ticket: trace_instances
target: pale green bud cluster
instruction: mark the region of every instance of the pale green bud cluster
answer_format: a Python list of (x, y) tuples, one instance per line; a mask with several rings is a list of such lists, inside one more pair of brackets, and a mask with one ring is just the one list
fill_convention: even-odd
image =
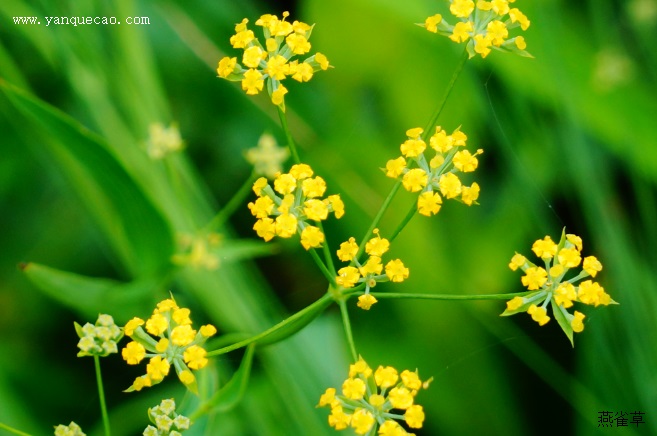
[(118, 352), (117, 344), (123, 336), (123, 332), (114, 322), (112, 316), (104, 314), (100, 314), (95, 324), (86, 323), (84, 326), (74, 323), (76, 331), (80, 339), (77, 346), (82, 350), (78, 353), (78, 357), (95, 355), (102, 357)]
[(164, 399), (159, 405), (148, 409), (149, 420), (156, 426), (150, 425), (143, 432), (143, 436), (180, 436), (184, 430), (190, 429), (191, 423), (190, 418), (176, 413), (176, 407), (174, 399)]

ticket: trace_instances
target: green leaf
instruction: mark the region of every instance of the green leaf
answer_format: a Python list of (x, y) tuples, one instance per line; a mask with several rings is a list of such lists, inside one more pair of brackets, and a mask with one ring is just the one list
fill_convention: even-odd
[(107, 147), (103, 140), (57, 109), (0, 79), (0, 97), (6, 96), (10, 106), (20, 115), (16, 131), (25, 133), (25, 141), (39, 152), (47, 152), (71, 183), (72, 187), (97, 221), (127, 269), (134, 276), (148, 275), (160, 272), (169, 267), (169, 259), (173, 249), (173, 240), (168, 223)]
[(572, 346), (574, 347), (573, 330), (569, 320), (568, 320), (567, 316), (573, 317), (567, 313), (566, 310), (557, 304), (554, 299), (551, 299), (551, 303), (553, 311), (554, 316), (556, 320), (570, 341)]
[(255, 348), (255, 344), (251, 344), (247, 348), (239, 368), (232, 377), (222, 388), (218, 390), (212, 398), (200, 408), (198, 414), (214, 412), (224, 412), (229, 410), (236, 406), (244, 395), (249, 380)]
[(156, 279), (145, 279), (128, 283), (120, 282), (103, 278), (94, 278), (63, 271), (35, 263), (21, 264), (21, 269), (28, 279), (45, 293), (69, 307), (80, 312), (90, 319), (95, 319), (99, 313), (109, 313), (119, 319), (123, 318), (128, 319), (130, 314), (122, 315), (128, 306), (133, 314), (136, 311), (148, 312), (152, 302), (153, 290), (159, 288), (162, 284)]

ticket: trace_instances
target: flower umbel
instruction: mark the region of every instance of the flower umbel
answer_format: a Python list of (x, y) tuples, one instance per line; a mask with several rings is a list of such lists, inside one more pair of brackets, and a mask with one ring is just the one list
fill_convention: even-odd
[(177, 436), (181, 435), (183, 431), (188, 430), (191, 425), (191, 421), (188, 417), (175, 413), (176, 405), (174, 399), (163, 399), (159, 405), (148, 409), (148, 414), (150, 421), (156, 426), (150, 425), (143, 432), (143, 436)]
[(530, 26), (530, 21), (519, 9), (508, 6), (516, 0), (506, 0), (478, 1), (468, 0), (450, 0), (450, 13), (459, 20), (456, 24), (452, 25), (439, 14), (428, 17), (420, 26), (425, 27), (428, 31), (446, 36), (456, 43), (467, 42), (466, 49), (470, 58), (478, 54), (485, 58), (493, 49), (510, 52), (527, 57), (532, 57), (526, 50), (526, 43), (523, 36), (510, 37), (509, 30), (519, 27), (524, 31)]
[(61, 424), (55, 427), (54, 434), (56, 436), (86, 436), (84, 432), (81, 429), (79, 425), (72, 421), (68, 426)]
[(478, 184), (474, 183), (469, 187), (463, 185), (457, 173), (466, 173), (475, 171), (478, 165), (477, 155), (484, 152), (480, 149), (473, 153), (465, 149), (467, 137), (458, 127), (451, 135), (438, 126), (435, 132), (429, 139), (429, 145), (432, 150), (432, 156), (427, 151), (427, 145), (422, 138), (423, 129), (419, 128), (409, 129), (406, 133), (408, 139), (400, 146), (402, 156), (388, 161), (386, 165), (386, 176), (393, 178), (401, 178), (404, 188), (410, 192), (419, 192), (417, 203), (419, 213), (426, 216), (437, 214), (441, 208), (444, 199), (456, 199), (468, 205), (476, 204), (480, 189)]
[(156, 160), (165, 158), (167, 155), (181, 150), (184, 148), (185, 144), (181, 138), (177, 124), (172, 124), (168, 127), (166, 127), (161, 123), (154, 123), (149, 126), (149, 138), (146, 146), (147, 148), (147, 152), (150, 158)]
[(254, 166), (254, 173), (260, 175), (267, 177), (269, 179), (273, 179), (277, 174), (282, 172), (282, 165), (287, 159), (290, 153), (288, 149), (277, 145), (276, 139), (270, 134), (265, 133), (260, 136), (256, 147), (248, 149), (245, 154), (246, 160)]
[[(616, 304), (598, 283), (591, 280), (581, 281), (577, 287), (576, 282), (588, 277), (595, 277), (602, 269), (602, 265), (593, 255), (581, 259), (582, 239), (574, 234), (565, 234), (565, 228), (558, 245), (548, 236), (535, 242), (531, 250), (544, 261), (544, 267), (537, 266), (526, 259), (523, 255), (516, 253), (508, 266), (513, 270), (521, 269), (525, 274), (521, 279), (523, 285), (532, 291), (523, 297), (517, 296), (507, 302), (507, 308), (501, 316), (507, 316), (526, 311), (541, 326), (547, 324), (551, 319), (547, 314), (547, 304), (551, 305), (553, 316), (573, 344), (573, 332), (580, 332), (584, 330), (583, 320), (586, 316), (578, 310), (571, 314), (567, 309), (573, 307), (575, 302), (594, 306)], [(567, 272), (582, 265), (582, 270), (573, 277), (566, 279)]]
[(196, 393), (196, 379), (191, 370), (201, 369), (207, 365), (206, 350), (200, 346), (210, 337), (216, 333), (216, 328), (211, 325), (204, 325), (197, 331), (193, 329), (189, 308), (179, 308), (174, 299), (170, 298), (159, 302), (152, 315), (147, 321), (135, 317), (124, 326), (124, 333), (134, 341), (127, 344), (122, 351), (122, 355), (128, 364), (133, 365), (139, 364), (145, 358), (150, 358), (147, 365), (146, 374), (137, 378), (127, 392), (138, 391), (145, 387), (149, 387), (162, 381), (173, 365), (180, 380), (189, 390)]
[[(396, 420), (403, 420), (409, 428), (422, 428), (425, 416), (422, 406), (415, 404), (415, 396), (420, 388), (427, 388), (430, 380), (423, 383), (419, 377), (417, 371), (403, 370), (400, 375), (394, 367), (380, 367), (374, 372), (361, 357), (356, 363), (350, 365), (349, 376), (342, 385), (342, 394), (337, 394), (336, 388), (328, 388), (320, 398), (318, 407), (327, 406), (331, 408), (331, 413), (328, 418), (329, 425), (337, 430), (342, 430), (351, 426), (358, 435), (371, 434), (376, 434), (378, 427), (378, 435), (404, 435), (409, 434)], [(400, 411), (393, 414), (393, 410)]]
[(389, 249), (390, 243), (388, 239), (380, 237), (378, 228), (373, 230), (374, 236), (365, 245), (365, 251), (369, 256), (366, 261), (360, 262), (356, 257), (358, 246), (353, 237), (342, 243), (337, 251), (338, 258), (344, 262), (351, 262), (351, 266), (343, 267), (337, 271), (336, 283), (344, 288), (352, 288), (359, 283), (365, 283), (365, 293), (359, 296), (357, 306), (365, 310), (369, 310), (373, 304), (377, 303), (377, 299), (369, 291), (380, 282), (403, 282), (409, 275), (409, 271), (400, 259), (391, 260), (384, 265), (381, 258)]
[(254, 32), (247, 27), (248, 18), (235, 26), (236, 33), (230, 40), (232, 46), (237, 49), (243, 49), (242, 62), (238, 63), (237, 57), (224, 57), (219, 61), (217, 71), (219, 77), (233, 81), (241, 81), (243, 90), (249, 95), (255, 95), (262, 91), (265, 85), (273, 103), (285, 111), (284, 95), (288, 92), (282, 81), (289, 77), (300, 82), (308, 82), (316, 71), (329, 69), (329, 62), (324, 54), (318, 53), (307, 57), (302, 61), (294, 58), (308, 54), (312, 48), (309, 39), (314, 26), (298, 21), (292, 23), (285, 21), (290, 12), (284, 12), (282, 19), (270, 14), (263, 15), (254, 23), (262, 28), (264, 44), (255, 36)]
[(76, 331), (80, 339), (78, 343), (80, 350), (77, 355), (79, 357), (96, 355), (102, 357), (118, 352), (117, 344), (123, 336), (123, 332), (114, 322), (113, 318), (110, 315), (100, 314), (94, 326), (88, 322), (84, 326), (74, 323)]
[(258, 197), (255, 201), (248, 204), (252, 214), (258, 219), (253, 228), (262, 239), (268, 241), (276, 236), (288, 238), (299, 232), (302, 246), (307, 250), (320, 247), (324, 241), (324, 234), (319, 227), (310, 223), (313, 221), (317, 223), (327, 219), (330, 211), (339, 219), (344, 215), (344, 205), (339, 195), (330, 195), (322, 200), (326, 190), (326, 183), (320, 176), (312, 177), (314, 173), (310, 166), (303, 164), (294, 164), (288, 173), (278, 174), (275, 178), (272, 187), (264, 176), (254, 183), (253, 189)]
[(216, 233), (209, 233), (202, 235), (195, 236), (189, 235), (180, 235), (178, 238), (178, 252), (171, 257), (171, 261), (175, 264), (181, 266), (190, 266), (196, 269), (216, 270), (220, 264), (219, 257), (213, 251), (221, 244), (221, 235)]

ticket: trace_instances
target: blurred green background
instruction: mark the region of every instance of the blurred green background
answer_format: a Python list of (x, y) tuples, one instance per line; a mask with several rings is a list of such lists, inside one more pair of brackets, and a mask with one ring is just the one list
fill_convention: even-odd
[[(301, 147), (301, 156), (345, 199), (347, 215), (326, 225), (332, 248), (351, 236), (361, 237), (393, 183), (379, 171), (397, 152), (407, 128), (425, 125), (443, 93), (462, 48), (415, 25), (434, 13), (447, 13), (447, 1), (352, 0), (277, 2), (241, 1), (187, 2), (128, 0), (97, 2), (4, 0), (0, 10), (0, 421), (36, 435), (52, 434), (52, 426), (76, 420), (88, 434), (101, 434), (91, 358), (78, 359), (73, 322), (93, 322), (100, 311), (123, 323), (133, 316), (144, 316), (171, 290), (180, 303), (191, 308), (195, 323), (213, 322), (221, 332), (257, 332), (312, 303), (324, 293), (326, 283), (296, 240), (276, 243), (272, 257), (257, 243), (246, 204), (231, 219), (218, 252), (222, 265), (216, 272), (171, 267), (169, 259), (175, 248), (175, 234), (194, 232), (207, 223), (250, 175), (243, 155), (267, 129), (284, 142), (274, 109), (265, 96), (247, 97), (236, 84), (217, 79), (214, 69), (223, 54), (236, 54), (227, 41), (244, 16), (253, 23), (260, 14), (291, 10), (291, 18), (316, 24), (311, 40), (313, 50), (325, 53), (335, 68), (318, 74), (307, 84), (290, 83), (286, 100), (291, 127)], [(573, 349), (554, 321), (541, 328), (526, 315), (500, 319), (503, 302), (444, 302), (382, 301), (367, 313), (350, 304), (357, 348), (370, 364), (419, 369), (422, 378), (435, 377), (430, 389), (417, 396), (428, 415), (420, 434), (657, 434), (657, 274), (657, 156), (655, 118), (657, 114), (657, 2), (653, 0), (521, 1), (514, 3), (533, 21), (525, 37), (534, 60), (497, 52), (468, 62), (438, 123), (450, 131), (461, 125), (472, 149), (485, 149), (474, 178), (483, 189), (477, 208), (448, 201), (436, 218), (415, 217), (391, 250), (411, 269), (411, 278), (399, 286), (382, 285), (376, 291), (472, 294), (522, 291), (518, 275), (506, 267), (515, 250), (529, 255), (532, 242), (548, 234), (557, 240), (563, 228), (584, 238), (584, 255), (596, 255), (605, 266), (599, 281), (621, 306), (586, 308), (587, 322)], [(338, 313), (334, 306), (291, 340), (258, 351), (246, 397), (235, 409), (198, 422), (188, 434), (267, 435), (335, 433), (326, 423), (327, 409), (315, 409), (320, 393), (346, 378), (348, 359)], [(115, 435), (139, 434), (147, 424), (146, 409), (171, 396), (182, 402), (184, 392), (175, 380), (133, 395), (121, 393), (144, 368), (127, 367), (117, 355), (102, 360)], [(152, 122), (177, 122), (188, 149), (164, 163), (150, 161), (142, 148)], [(14, 25), (13, 16), (75, 16), (149, 16), (150, 26), (76, 26)], [(241, 361), (242, 351), (217, 358), (203, 387), (222, 386)], [(644, 412), (644, 425), (619, 428), (597, 428), (600, 412)], [(404, 215), (414, 197), (402, 191), (381, 226), (384, 237)], [(33, 264), (32, 282), (17, 266), (31, 261), (77, 275), (57, 274), (55, 283), (36, 282), (55, 273)], [(87, 276), (108, 278), (93, 293)]]

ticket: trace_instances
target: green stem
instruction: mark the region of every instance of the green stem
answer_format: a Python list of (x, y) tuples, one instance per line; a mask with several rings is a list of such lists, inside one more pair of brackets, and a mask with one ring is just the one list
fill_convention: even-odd
[(102, 416), (105, 436), (110, 436), (110, 427), (108, 414), (106, 405), (100, 365), (100, 360), (98, 356), (94, 355), (94, 360), (96, 376)]
[(301, 162), (299, 156), (295, 143), (288, 125), (286, 116), (284, 111), (278, 106), (278, 112), (282, 127), (285, 133), (291, 153), (293, 159), (295, 163), (299, 164)]
[(215, 216), (205, 227), (204, 230), (208, 232), (216, 230), (225, 224), (226, 222), (240, 206), (244, 203), (250, 192), (254, 182), (257, 177), (257, 175), (253, 172), (245, 182), (222, 209)]
[(423, 132), (422, 138), (426, 143), (432, 135), (432, 130), (435, 126), (445, 106), (447, 100), (452, 91), (457, 80), (468, 58), (468, 54), (465, 49), (451, 78), (443, 97), (440, 103)]
[(3, 429), (11, 433), (22, 436), (31, 436), (29, 434), (13, 428), (4, 424), (0, 422), (0, 429)]
[(417, 203), (414, 202), (411, 206), (411, 208), (404, 219), (400, 223), (390, 237), (389, 240), (392, 243), (394, 240), (401, 232), (414, 216), (417, 211)]
[(365, 248), (367, 242), (371, 236), (374, 230), (378, 225), (383, 216), (383, 215), (388, 208), (394, 197), (399, 190), (401, 186), (401, 181), (397, 181), (384, 201), (373, 221), (362, 240), (359, 246), (359, 249), (355, 257), (356, 260), (361, 256)]
[[(517, 296), (522, 297), (537, 291), (526, 291), (524, 292), (515, 293), (495, 294), (465, 295), (439, 294), (404, 293), (387, 293), (371, 292), (370, 294), (379, 299), (416, 299), (439, 300), (508, 300)], [(355, 295), (355, 293), (350, 295)]]
[(347, 340), (349, 346), (353, 361), (356, 362), (358, 358), (352, 332), (349, 316), (345, 299), (340, 299), (338, 302), (339, 304), (344, 327)]
[[(238, 349), (260, 340), (288, 326), (303, 317), (307, 314), (315, 311), (319, 312), (329, 306), (333, 298), (328, 292), (319, 299), (310, 305), (284, 320), (264, 331), (256, 335), (249, 338), (233, 344), (207, 353), (207, 357), (211, 357), (221, 355)], [(278, 340), (282, 340), (297, 332), (297, 330), (292, 330), (290, 334), (282, 337)]]
[(336, 278), (337, 273), (333, 272), (333, 274), (326, 266), (315, 249), (311, 249), (309, 252), (313, 259), (327, 279), (334, 287), (337, 287)]
[[(333, 276), (337, 275), (335, 267), (333, 261), (330, 248), (327, 240), (322, 244), (326, 264)], [(322, 223), (318, 221), (318, 226), (322, 232), (322, 233), (326, 234), (323, 227)]]

